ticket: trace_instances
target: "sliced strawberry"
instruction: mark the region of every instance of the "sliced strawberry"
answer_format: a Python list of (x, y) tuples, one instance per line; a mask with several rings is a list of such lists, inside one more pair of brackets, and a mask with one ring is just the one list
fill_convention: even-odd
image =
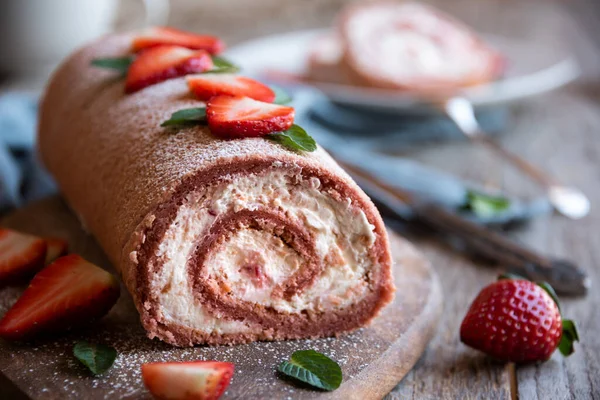
[(211, 98), (207, 104), (206, 111), (208, 124), (212, 133), (218, 136), (229, 138), (256, 137), (286, 130), (292, 126), (295, 112), (294, 108), (254, 100), (248, 97), (219, 95)]
[(46, 241), (40, 238), (7, 229), (0, 229), (0, 285), (18, 280), (34, 274), (39, 270), (45, 266), (44, 261), (46, 256), (47, 248)]
[(68, 243), (66, 240), (58, 238), (46, 238), (45, 240), (47, 244), (47, 251), (45, 261), (45, 265), (47, 265), (54, 261), (58, 258), (67, 254), (68, 248)]
[(200, 35), (166, 27), (152, 27), (143, 32), (134, 39), (132, 47), (134, 52), (144, 49), (161, 45), (174, 45), (197, 50), (204, 50), (212, 54), (217, 54), (223, 51), (225, 47), (225, 43), (217, 37), (208, 35)]
[(142, 375), (144, 383), (153, 396), (158, 399), (181, 400), (216, 400), (221, 396), (229, 384), (234, 371), (234, 364), (225, 362), (207, 361), (200, 361), (196, 362), (181, 362), (151, 363), (142, 365)]
[(271, 103), (275, 100), (276, 95), (274, 91), (266, 85), (252, 79), (234, 74), (216, 73), (210, 73), (212, 74), (193, 75), (187, 77), (188, 86), (193, 93), (201, 100), (206, 101), (216, 95), (246, 96), (256, 100)]
[(119, 296), (119, 283), (114, 276), (77, 255), (69, 255), (60, 258), (37, 274), (18, 300), (0, 321), (0, 337), (10, 340), (26, 339), (37, 333), (66, 330), (74, 326), (83, 324), (103, 316), (112, 308)]
[(148, 86), (170, 79), (193, 73), (197, 73), (212, 69), (213, 63), (209, 54), (203, 50), (191, 50), (177, 46), (159, 46), (144, 51), (140, 53), (130, 66), (128, 70), (125, 89), (126, 93), (131, 93), (142, 89)]

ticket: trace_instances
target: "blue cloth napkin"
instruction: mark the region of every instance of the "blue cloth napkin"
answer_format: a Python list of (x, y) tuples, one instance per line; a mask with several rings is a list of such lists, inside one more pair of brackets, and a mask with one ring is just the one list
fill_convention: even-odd
[(0, 95), (0, 213), (12, 208), (21, 206), (30, 201), (38, 199), (55, 192), (56, 188), (51, 178), (43, 169), (36, 155), (35, 144), (37, 113), (37, 98), (30, 94), (17, 92)]
[[(423, 141), (444, 138), (463, 138), (451, 122), (440, 117), (412, 118), (352, 108), (334, 104), (316, 90), (304, 87), (292, 89), (296, 114), (296, 122), (304, 128), (322, 145), (334, 153), (336, 157), (362, 168), (389, 184), (412, 192), (426, 200), (434, 202), (458, 211), (464, 205), (468, 190), (486, 191), (478, 185), (406, 158), (388, 155), (383, 153), (423, 144)], [(37, 98), (29, 94), (14, 92), (0, 96), (0, 211), (5, 211), (56, 192), (56, 186), (40, 164), (35, 149), (35, 135), (37, 111)], [(484, 217), (462, 211), (465, 216), (481, 223), (503, 223), (525, 220), (552, 210), (545, 197), (528, 203), (511, 197), (509, 208), (500, 213)], [(507, 118), (506, 111), (501, 110), (480, 116), (481, 122), (489, 132), (500, 132), (505, 126)]]

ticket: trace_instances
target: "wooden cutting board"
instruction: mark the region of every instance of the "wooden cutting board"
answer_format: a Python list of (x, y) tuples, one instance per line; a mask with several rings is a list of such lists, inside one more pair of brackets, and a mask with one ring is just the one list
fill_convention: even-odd
[[(236, 372), (228, 389), (223, 398), (274, 399), (378, 399), (388, 393), (416, 363), (434, 333), (442, 305), (441, 290), (436, 276), (428, 263), (412, 245), (390, 232), (395, 265), (394, 273), (397, 291), (395, 300), (371, 326), (338, 338), (276, 342), (264, 342), (233, 346), (183, 348), (174, 348), (159, 341), (146, 338), (131, 299), (124, 287), (118, 303), (104, 319), (87, 329), (58, 338), (24, 344), (13, 344), (0, 340), (0, 370), (13, 385), (0, 383), (0, 398), (14, 385), (22, 392), (33, 399), (55, 399), (150, 398), (141, 381), (140, 364), (153, 361), (216, 360), (235, 362)], [(1, 225), (38, 235), (63, 237), (69, 241), (70, 250), (113, 272), (112, 267), (93, 238), (82, 231), (78, 222), (60, 198), (53, 197), (20, 210), (5, 219)], [(341, 364), (344, 380), (340, 388), (330, 393), (316, 391), (281, 377), (276, 371), (276, 365), (299, 349), (313, 349), (325, 353)], [(105, 374), (99, 377), (92, 377), (72, 355), (72, 344), (82, 339), (115, 347), (119, 354), (114, 366)], [(0, 288), (0, 316), (4, 313), (22, 292), (23, 287)]]

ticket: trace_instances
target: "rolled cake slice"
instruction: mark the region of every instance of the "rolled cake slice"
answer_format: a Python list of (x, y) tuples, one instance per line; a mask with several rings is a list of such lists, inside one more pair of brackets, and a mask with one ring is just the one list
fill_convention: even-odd
[(333, 32), (329, 32), (320, 36), (313, 40), (311, 48), (309, 49), (307, 67), (305, 77), (310, 80), (322, 82), (349, 84), (348, 78), (341, 63), (343, 55), (343, 48), (340, 37)]
[(324, 150), (297, 153), (265, 138), (226, 140), (213, 136), (205, 125), (175, 130), (159, 126), (177, 110), (204, 105), (189, 93), (184, 77), (164, 81), (129, 95), (124, 94), (124, 81), (111, 72), (90, 66), (92, 59), (100, 57), (120, 57), (128, 54), (133, 36), (125, 34), (107, 37), (75, 53), (57, 70), (48, 87), (41, 106), (39, 145), (43, 161), (57, 181), (64, 196), (87, 230), (93, 233), (122, 276), (150, 338), (157, 337), (173, 345), (188, 346), (201, 343), (230, 344), (252, 341), (330, 336), (353, 330), (370, 322), (393, 297), (390, 250), (384, 224), (370, 200)]
[(339, 28), (344, 55), (342, 63), (349, 68), (354, 82), (361, 85), (417, 92), (436, 92), (484, 83), (498, 78), (503, 72), (505, 64), (504, 59), (499, 53), (484, 42), (467, 26), (431, 6), (409, 2), (378, 1), (362, 3), (350, 6), (341, 15)]

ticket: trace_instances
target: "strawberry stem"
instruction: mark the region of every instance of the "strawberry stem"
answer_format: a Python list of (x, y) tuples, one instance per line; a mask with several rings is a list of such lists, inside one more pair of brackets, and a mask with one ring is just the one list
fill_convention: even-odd
[(512, 273), (504, 273), (500, 275), (499, 275), (497, 280), (528, 280), (528, 279), (520, 275)]
[(570, 355), (575, 351), (573, 345), (575, 341), (579, 341), (579, 335), (574, 321), (570, 320), (563, 320), (563, 328), (562, 337), (558, 347), (562, 355), (566, 357)]

